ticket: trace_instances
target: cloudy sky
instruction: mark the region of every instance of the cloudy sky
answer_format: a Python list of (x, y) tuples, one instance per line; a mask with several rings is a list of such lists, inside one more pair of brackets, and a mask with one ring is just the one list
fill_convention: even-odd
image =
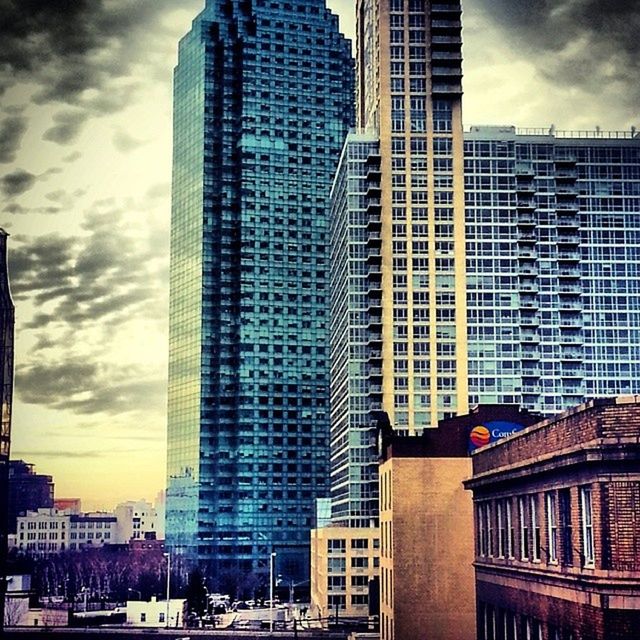
[[(12, 288), (17, 310), (16, 380), (12, 456), (36, 463), (38, 471), (54, 475), (58, 497), (80, 496), (86, 508), (109, 507), (126, 498), (153, 497), (164, 485), (171, 113), (171, 78), (177, 43), (204, 0), (0, 0), (0, 204), (0, 223), (10, 234)], [(465, 5), (465, 123), (548, 127), (553, 123), (559, 129), (626, 129), (639, 124), (640, 9), (633, 0), (470, 0)], [(329, 0), (329, 6), (340, 14), (342, 29), (353, 36), (353, 0)]]

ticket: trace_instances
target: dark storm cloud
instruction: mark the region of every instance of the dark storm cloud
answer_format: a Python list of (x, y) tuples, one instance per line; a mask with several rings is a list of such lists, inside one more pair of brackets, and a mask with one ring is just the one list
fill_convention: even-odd
[(66, 145), (74, 142), (80, 133), (83, 124), (87, 121), (89, 114), (83, 111), (77, 110), (72, 111), (64, 111), (53, 115), (54, 126), (45, 131), (43, 135), (43, 140), (55, 142), (61, 145)]
[(35, 183), (38, 178), (33, 174), (21, 169), (16, 169), (16, 170), (3, 176), (0, 180), (0, 186), (4, 194), (9, 197), (17, 196), (22, 194), (29, 190)]
[(18, 300), (30, 299), (39, 310), (25, 326), (32, 329), (64, 325), (71, 330), (90, 325), (112, 326), (123, 322), (144, 309), (148, 312), (149, 302), (156, 298), (159, 284), (149, 272), (148, 263), (154, 256), (152, 250), (146, 251), (125, 233), (116, 233), (112, 227), (118, 216), (112, 212), (106, 216), (95, 214), (84, 227), (92, 232), (86, 237), (63, 237), (57, 234), (38, 237), (23, 244), (15, 244), (10, 254), (10, 264), (13, 295)]
[(67, 410), (77, 414), (88, 415), (99, 413), (114, 415), (158, 406), (158, 401), (164, 396), (166, 385), (165, 380), (150, 376), (150, 372), (141, 367), (135, 366), (99, 365), (85, 363), (73, 357), (60, 361), (37, 362), (18, 367), (16, 374), (16, 392), (21, 401), (28, 404), (44, 405), (57, 410)]
[(134, 65), (138, 63), (149, 64), (148, 57), (160, 44), (163, 26), (161, 21), (167, 10), (184, 8), (196, 10), (204, 3), (194, 0), (178, 4), (173, 0), (0, 0), (0, 40), (4, 44), (0, 49), (0, 66), (3, 70), (4, 88), (25, 80), (36, 82), (41, 86), (35, 101), (40, 102), (56, 101), (78, 105), (86, 99), (85, 92), (91, 89), (102, 91), (109, 85), (111, 90), (99, 98), (89, 99), (83, 105), (95, 112), (109, 113), (120, 109), (129, 102), (136, 83), (115, 87), (111, 81), (129, 76)]
[(477, 0), (491, 19), (502, 27), (503, 35), (523, 53), (529, 56), (543, 76), (564, 87), (576, 87), (591, 92), (596, 96), (607, 94), (607, 101), (622, 102), (632, 106), (640, 101), (640, 84), (638, 80), (640, 72), (640, 11), (637, 0), (533, 0)]
[(27, 128), (27, 119), (20, 115), (11, 115), (0, 122), (0, 163), (9, 163), (14, 161), (23, 136)]

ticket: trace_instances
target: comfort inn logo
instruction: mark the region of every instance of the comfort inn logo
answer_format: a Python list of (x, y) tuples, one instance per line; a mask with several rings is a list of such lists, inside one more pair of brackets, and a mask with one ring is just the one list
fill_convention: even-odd
[(524, 425), (516, 423), (504, 421), (491, 421), (473, 428), (470, 433), (470, 439), (469, 448), (470, 452), (494, 442), (502, 438), (507, 437), (525, 428)]

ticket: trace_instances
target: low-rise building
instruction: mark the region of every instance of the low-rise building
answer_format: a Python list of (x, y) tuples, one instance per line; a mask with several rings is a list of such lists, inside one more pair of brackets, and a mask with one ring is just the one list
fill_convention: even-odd
[(367, 618), (369, 614), (369, 598), (370, 584), (379, 574), (379, 551), (380, 541), (378, 528), (354, 528), (333, 526), (314, 529), (311, 533), (311, 605), (310, 616), (314, 618), (333, 619), (342, 617), (351, 618)]
[(535, 422), (536, 417), (513, 406), (484, 405), (466, 415), (442, 420), (437, 429), (426, 429), (421, 436), (398, 436), (389, 429), (381, 434), (380, 501), (381, 572), (380, 577), (380, 631), (382, 640), (474, 640), (476, 624), (476, 598), (474, 577), (473, 504), (462, 483), (471, 475), (471, 452), (481, 443), (518, 431)]
[[(167, 607), (167, 600), (158, 600), (153, 596), (150, 601), (143, 601), (135, 600), (126, 602), (126, 621), (127, 625), (142, 627), (160, 627), (179, 628), (183, 627), (183, 616), (185, 601), (184, 599), (170, 599)], [(167, 625), (167, 611), (169, 615)]]
[(117, 539), (119, 544), (126, 544), (133, 539), (145, 539), (151, 534), (155, 535), (158, 539), (158, 515), (156, 510), (153, 505), (145, 500), (129, 501), (117, 505), (114, 512), (117, 519)]
[(80, 549), (86, 547), (99, 547), (117, 543), (117, 519), (113, 514), (97, 512), (96, 513), (78, 514), (70, 515), (69, 534), (69, 541), (68, 548), (71, 550)]
[(637, 640), (640, 634), (640, 476), (640, 396), (592, 401), (480, 450), (473, 455), (473, 476), (464, 485), (473, 492), (475, 519), (475, 554), (477, 605), (478, 640), (526, 639), (531, 640)]
[(70, 517), (68, 513), (60, 511), (54, 508), (42, 508), (35, 511), (28, 511), (23, 515), (17, 517), (17, 534), (12, 540), (17, 548), (33, 554), (43, 555), (55, 553), (66, 550), (69, 544), (69, 529)]

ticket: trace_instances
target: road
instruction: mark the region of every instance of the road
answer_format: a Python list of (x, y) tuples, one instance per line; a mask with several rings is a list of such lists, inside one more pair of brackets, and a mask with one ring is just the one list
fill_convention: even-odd
[(174, 630), (103, 628), (88, 629), (56, 628), (36, 628), (4, 629), (3, 640), (44, 640), (48, 638), (55, 640), (80, 640), (84, 638), (95, 638), (99, 635), (108, 636), (108, 640), (202, 640), (206, 638), (224, 640), (249, 640), (267, 638), (276, 640), (343, 640), (347, 638), (347, 632), (321, 631), (323, 630), (298, 631), (296, 636), (293, 631), (276, 631), (271, 634), (267, 631), (209, 630)]

